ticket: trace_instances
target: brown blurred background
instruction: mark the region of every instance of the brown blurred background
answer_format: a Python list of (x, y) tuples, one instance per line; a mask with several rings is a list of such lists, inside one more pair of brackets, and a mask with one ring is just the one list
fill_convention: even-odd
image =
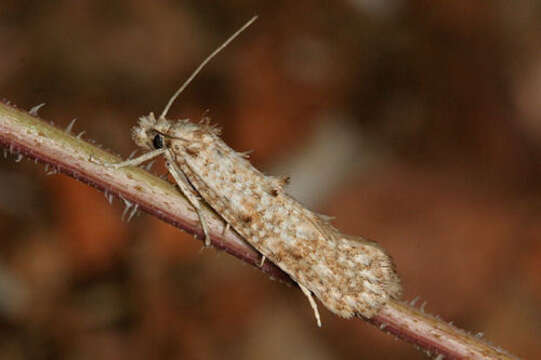
[[(139, 115), (161, 111), (170, 96), (205, 56), (256, 13), (261, 18), (203, 71), (172, 109), (169, 116), (199, 119), (207, 109), (214, 122), (223, 127), (224, 139), (238, 151), (253, 150), (252, 163), (269, 174), (292, 176), (291, 193), (315, 210), (336, 217), (335, 224), (347, 233), (361, 234), (382, 244), (393, 256), (405, 287), (405, 299), (419, 298), (427, 310), (525, 358), (540, 358), (541, 303), (541, 3), (537, 1), (402, 0), (286, 1), (85, 1), (0, 1), (0, 96), (25, 109), (46, 102), (39, 115), (63, 128), (76, 117), (75, 133), (85, 129), (85, 136), (126, 157), (135, 148), (128, 131)], [(28, 161), (15, 163), (13, 156), (0, 160), (0, 359), (360, 359), (422, 359), (425, 355), (358, 320), (342, 320), (322, 309), (323, 329), (317, 329), (309, 304), (299, 291), (269, 280), (267, 276), (214, 249), (199, 251), (202, 244), (183, 232), (144, 214), (127, 223), (121, 221), (123, 206), (118, 200), (111, 207), (102, 194), (63, 175), (46, 176), (43, 168)]]

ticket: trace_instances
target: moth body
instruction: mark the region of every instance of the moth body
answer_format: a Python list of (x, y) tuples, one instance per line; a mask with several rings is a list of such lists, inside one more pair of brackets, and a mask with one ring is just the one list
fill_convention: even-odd
[(397, 298), (400, 294), (401, 288), (391, 260), (380, 247), (374, 243), (342, 234), (325, 219), (301, 205), (283, 190), (287, 179), (266, 176), (250, 164), (243, 155), (236, 152), (221, 140), (218, 129), (206, 123), (196, 124), (186, 120), (172, 122), (163, 118), (157, 119), (151, 114), (141, 118), (138, 126), (133, 130), (134, 140), (138, 145), (154, 150), (156, 145), (163, 146), (168, 162), (172, 162), (186, 179), (190, 192), (199, 196), (237, 232), (264, 256), (290, 275), (295, 281), (317, 296), (329, 310), (343, 317), (349, 318), (356, 314), (371, 318), (390, 297)]
[(328, 219), (307, 209), (283, 190), (290, 178), (285, 177), (277, 178), (266, 176), (251, 165), (244, 153), (237, 153), (221, 140), (218, 129), (210, 125), (208, 121), (196, 124), (187, 120), (170, 121), (165, 118), (173, 102), (203, 67), (212, 58), (257, 18), (253, 17), (202, 62), (194, 72), (174, 94), (158, 118), (151, 114), (141, 117), (132, 134), (136, 144), (150, 151), (137, 158), (113, 165), (113, 167), (135, 166), (160, 155), (165, 155), (167, 168), (182, 192), (197, 212), (205, 237), (205, 244), (210, 246), (211, 240), (201, 206), (202, 199), (231, 227), (262, 254), (262, 259), (268, 259), (292, 277), (309, 300), (319, 325), (321, 325), (316, 303), (312, 297), (312, 293), (333, 313), (348, 318), (357, 315), (369, 318), (375, 315), (390, 298), (398, 298), (401, 293), (400, 281), (394, 270), (392, 260), (377, 244), (355, 237), (342, 234), (329, 223)]

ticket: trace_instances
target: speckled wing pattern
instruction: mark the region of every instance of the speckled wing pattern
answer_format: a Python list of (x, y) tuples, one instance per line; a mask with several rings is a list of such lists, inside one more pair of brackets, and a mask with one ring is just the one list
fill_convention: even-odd
[(394, 270), (392, 260), (377, 244), (355, 237), (342, 234), (321, 216), (307, 209), (284, 191), (285, 179), (266, 176), (251, 165), (244, 155), (236, 152), (223, 142), (219, 136), (219, 130), (206, 123), (196, 124), (186, 120), (171, 122), (162, 118), (157, 120), (151, 115), (141, 118), (139, 126), (134, 129), (134, 139), (140, 145), (148, 147), (155, 133), (164, 135), (166, 148), (170, 151), (175, 162), (196, 192), (237, 232), (264, 256), (290, 275), (295, 281), (310, 291), (330, 310), (336, 314), (348, 318), (358, 315), (370, 318), (391, 298), (399, 298), (401, 291), (400, 281)]

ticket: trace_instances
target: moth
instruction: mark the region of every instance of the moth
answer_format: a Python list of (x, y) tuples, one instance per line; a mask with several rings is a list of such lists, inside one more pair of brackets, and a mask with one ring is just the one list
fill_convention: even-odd
[(289, 275), (307, 297), (313, 309), (318, 326), (322, 326), (314, 295), (331, 311), (345, 319), (357, 315), (371, 319), (390, 298), (398, 298), (401, 294), (401, 285), (390, 257), (376, 244), (357, 237), (345, 235), (332, 226), (326, 218), (310, 211), (283, 190), (289, 179), (266, 176), (251, 165), (244, 154), (236, 152), (221, 140), (219, 130), (207, 121), (196, 123), (186, 120), (171, 121), (166, 118), (169, 108), (178, 96), (209, 61), (254, 21), (255, 16), (205, 59), (172, 97), (158, 118), (152, 113), (140, 118), (132, 133), (133, 139), (137, 145), (149, 151), (137, 158), (107, 166), (118, 168), (138, 165), (157, 156), (164, 156), (167, 168), (181, 191), (186, 197), (197, 213), (205, 236), (205, 245), (210, 246), (210, 238), (207, 224), (201, 208), (204, 201), (226, 222), (226, 228), (232, 228), (261, 254), (263, 260), (270, 260)]

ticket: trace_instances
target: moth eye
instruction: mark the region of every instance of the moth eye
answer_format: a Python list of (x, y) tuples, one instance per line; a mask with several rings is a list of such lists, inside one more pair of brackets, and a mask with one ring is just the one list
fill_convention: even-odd
[(153, 139), (152, 143), (155, 149), (159, 149), (163, 148), (164, 144), (163, 137), (161, 134), (156, 134), (154, 138)]

